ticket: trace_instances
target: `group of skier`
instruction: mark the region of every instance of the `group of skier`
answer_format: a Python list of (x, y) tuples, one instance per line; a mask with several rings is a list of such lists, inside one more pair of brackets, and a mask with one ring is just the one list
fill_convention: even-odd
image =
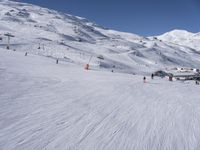
[[(143, 82), (146, 83), (146, 77), (144, 76), (143, 78)], [(151, 79), (154, 79), (154, 74), (151, 74)]]

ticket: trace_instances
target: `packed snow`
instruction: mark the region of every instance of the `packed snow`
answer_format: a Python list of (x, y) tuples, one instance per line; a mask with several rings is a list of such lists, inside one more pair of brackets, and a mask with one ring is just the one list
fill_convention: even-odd
[[(194, 34), (186, 31), (175, 30), (160, 36), (150, 37), (144, 37), (134, 34), (116, 31), (103, 27), (91, 22), (84, 18), (63, 13), (33, 5), (5, 0), (0, 0), (0, 116), (0, 150), (200, 150), (200, 101), (199, 97), (200, 87), (193, 81), (168, 81), (168, 78), (150, 78), (151, 73), (159, 69), (180, 68), (192, 68), (199, 69), (200, 63), (199, 33)], [(6, 50), (7, 42), (7, 33), (15, 36), (10, 39), (10, 49)], [(89, 70), (84, 69), (84, 64), (89, 64)], [(146, 83), (142, 82), (145, 75), (147, 79)]]
[(1, 86), (0, 91), (0, 150), (45, 150), (43, 149), (52, 150), (74, 149), (89, 150), (99, 149), (98, 150), (124, 149), (129, 150), (137, 149), (154, 150), (198, 150), (200, 147), (200, 119), (200, 103), (198, 94), (200, 91), (200, 87), (191, 82), (170, 82), (166, 79), (155, 78), (154, 81), (147, 76), (147, 83), (143, 83), (142, 76), (95, 70), (84, 70), (83, 67), (66, 62), (60, 62), (56, 64), (54, 59), (33, 55), (24, 56), (24, 53), (11, 51), (1, 50), (0, 53), (0, 82)]

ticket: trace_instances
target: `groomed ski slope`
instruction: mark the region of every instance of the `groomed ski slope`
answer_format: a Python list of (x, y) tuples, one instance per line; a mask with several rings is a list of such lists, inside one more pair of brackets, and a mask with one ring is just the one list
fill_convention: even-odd
[(152, 81), (148, 76), (148, 83), (144, 84), (142, 81), (143, 76), (136, 76), (128, 74), (105, 72), (98, 70), (93, 70), (87, 71), (80, 67), (66, 62), (60, 62), (57, 66), (54, 60), (49, 58), (31, 55), (25, 57), (24, 53), (2, 50), (0, 50), (0, 119), (0, 150), (200, 150), (200, 99), (199, 97), (200, 87), (191, 82), (186, 83), (178, 82), (170, 82), (165, 79), (156, 78)]

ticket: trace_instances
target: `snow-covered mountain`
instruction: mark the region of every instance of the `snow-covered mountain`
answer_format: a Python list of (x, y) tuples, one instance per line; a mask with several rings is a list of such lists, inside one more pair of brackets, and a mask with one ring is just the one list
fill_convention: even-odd
[[(90, 64), (93, 68), (99, 68), (134, 73), (148, 72), (148, 70), (155, 70), (164, 67), (180, 66), (197, 68), (200, 64), (200, 53), (198, 48), (190, 47), (173, 42), (165, 41), (164, 35), (162, 40), (155, 38), (148, 38), (133, 34), (116, 31), (102, 27), (83, 18), (66, 14), (45, 8), (42, 8), (34, 5), (4, 0), (0, 2), (0, 35), (3, 39), (0, 43), (0, 47), (2, 48), (6, 47), (7, 40), (4, 34), (9, 33), (16, 37), (11, 38), (11, 49), (14, 49), (18, 51), (24, 51), (35, 54), (47, 56), (60, 59), (82, 65), (87, 64), (91, 57), (92, 57)], [(98, 56), (103, 56), (103, 60), (98, 58)]]
[(165, 33), (165, 34), (158, 36), (158, 39), (160, 39), (166, 42), (169, 42), (180, 45), (187, 47), (189, 47), (196, 50), (200, 51), (200, 33), (193, 33), (183, 30), (173, 30), (173, 31)]
[[(146, 82), (143, 82), (143, 74), (163, 67), (182, 66), (173, 71), (177, 73), (189, 73), (198, 71), (183, 67), (193, 67), (198, 68), (200, 64), (200, 51), (194, 44), (183, 42), (179, 38), (192, 39), (192, 34), (182, 31), (176, 34), (165, 33), (176, 37), (171, 38), (159, 37), (144, 37), (133, 34), (115, 31), (102, 27), (83, 18), (65, 14), (33, 5), (5, 0), (0, 0), (0, 92), (0, 150), (200, 150), (200, 104), (199, 97), (200, 87), (193, 81), (179, 81), (169, 82), (167, 78), (152, 78), (146, 74)], [(5, 34), (12, 34), (10, 50), (6, 50), (7, 39)], [(91, 59), (90, 64), (93, 70), (87, 71), (81, 67)], [(122, 73), (112, 73), (111, 70), (122, 72), (137, 73), (137, 75)], [(58, 64), (54, 63), (56, 58), (60, 59)]]

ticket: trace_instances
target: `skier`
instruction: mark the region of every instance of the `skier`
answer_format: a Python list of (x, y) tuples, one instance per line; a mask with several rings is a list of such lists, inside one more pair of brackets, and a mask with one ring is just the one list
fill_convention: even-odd
[(28, 53), (26, 51), (25, 55), (26, 57)]
[(151, 79), (154, 79), (154, 74), (151, 74)]
[(58, 58), (56, 61), (56, 64), (58, 64)]
[(89, 70), (89, 64), (86, 64), (85, 66), (85, 70)]
[(199, 83), (196, 79), (196, 85), (199, 85)]
[(144, 75), (143, 82), (146, 83), (146, 77)]
[(173, 81), (173, 76), (169, 76), (169, 81)]

